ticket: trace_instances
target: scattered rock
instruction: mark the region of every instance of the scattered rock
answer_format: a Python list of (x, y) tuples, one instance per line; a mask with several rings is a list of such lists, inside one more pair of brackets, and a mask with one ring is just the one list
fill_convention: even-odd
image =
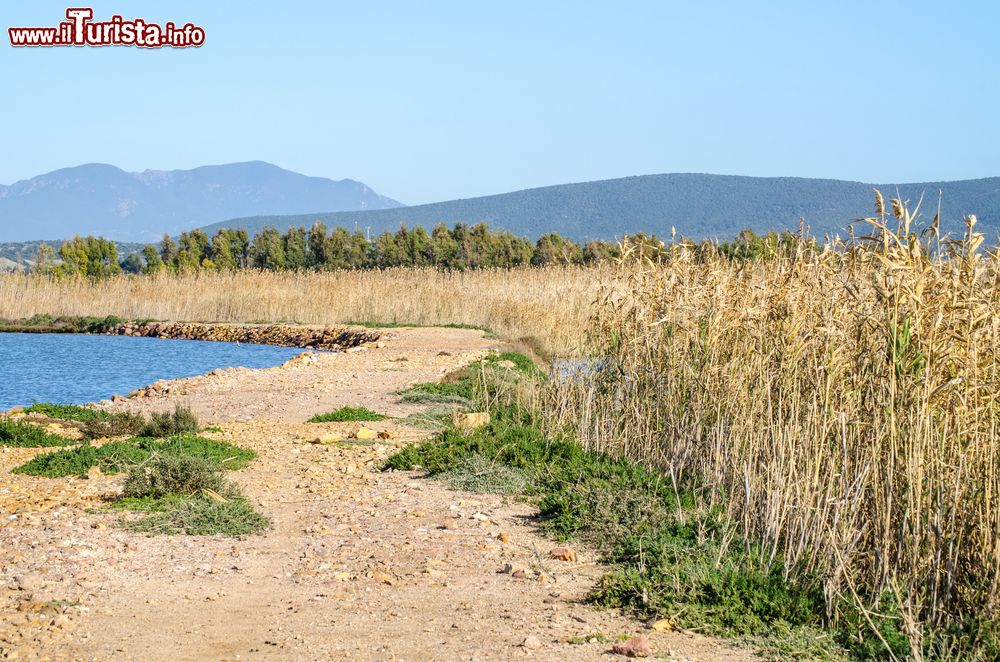
[(360, 440), (372, 440), (378, 438), (377, 433), (370, 429), (364, 426), (361, 426), (352, 432), (351, 437)]
[(490, 420), (490, 416), (488, 412), (473, 412), (471, 413), (456, 413), (453, 418), (453, 422), (456, 427), (462, 430), (474, 430), (489, 424)]
[(311, 443), (316, 444), (324, 444), (322, 445), (336, 444), (342, 440), (341, 436), (335, 433), (328, 433), (320, 436), (314, 439)]
[(652, 621), (649, 625), (650, 629), (661, 632), (667, 632), (675, 630), (675, 622), (671, 619), (665, 618)]
[(572, 562), (577, 562), (577, 557), (576, 553), (573, 549), (566, 547), (555, 547), (550, 550), (550, 556), (561, 561)]
[[(256, 325), (252, 324), (164, 322), (136, 323), (128, 322), (112, 328), (107, 333), (114, 335), (250, 343), (327, 350), (360, 350), (359, 345), (376, 341), (381, 337), (381, 331), (354, 327), (326, 327), (322, 328), (283, 324)], [(315, 362), (315, 358), (294, 358), (290, 360), (292, 366)]]
[(390, 575), (375, 570), (372, 574), (372, 579), (377, 582), (388, 585), (394, 585), (396, 582), (395, 578)]
[(533, 635), (529, 635), (521, 642), (521, 647), (530, 650), (537, 650), (541, 648), (542, 644), (541, 640), (537, 637)]
[(509, 574), (513, 576), (517, 576), (524, 577), (528, 575), (522, 567), (516, 565), (512, 562), (508, 562), (497, 571), (498, 574)]
[(649, 641), (643, 634), (629, 639), (626, 641), (613, 646), (612, 652), (619, 655), (635, 658), (652, 656), (653, 651)]
[(14, 578), (14, 583), (17, 589), (26, 592), (33, 592), (41, 590), (45, 586), (45, 581), (41, 575), (34, 573), (29, 573), (27, 574), (19, 575)]

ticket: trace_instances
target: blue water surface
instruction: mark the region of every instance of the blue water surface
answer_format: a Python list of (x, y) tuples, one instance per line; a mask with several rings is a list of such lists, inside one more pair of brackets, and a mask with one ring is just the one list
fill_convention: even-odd
[(64, 404), (82, 404), (123, 394), (161, 379), (172, 379), (202, 374), (218, 368), (233, 367), (263, 368), (279, 365), (303, 349), (248, 344), (98, 335), (0, 333), (0, 411), (16, 405), (29, 405), (35, 402), (52, 402)]

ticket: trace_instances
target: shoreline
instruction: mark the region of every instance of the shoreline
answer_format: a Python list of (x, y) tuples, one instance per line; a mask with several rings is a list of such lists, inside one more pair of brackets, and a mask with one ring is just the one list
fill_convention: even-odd
[(269, 324), (133, 321), (112, 317), (105, 318), (37, 316), (29, 319), (11, 320), (0, 320), (0, 333), (44, 333), (102, 335), (245, 343), (321, 350), (340, 351), (378, 341), (384, 336), (381, 330), (349, 325), (328, 325), (324, 326), (280, 323)]

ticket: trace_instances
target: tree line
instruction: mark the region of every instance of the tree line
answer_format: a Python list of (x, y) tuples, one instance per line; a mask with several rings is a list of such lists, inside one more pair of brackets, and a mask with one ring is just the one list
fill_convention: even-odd
[(119, 261), (115, 241), (93, 237), (76, 237), (64, 243), (56, 253), (62, 262), (56, 263), (51, 249), (44, 245), (36, 258), (36, 270), (61, 275), (79, 275), (100, 278), (122, 273), (140, 273), (236, 270), (240, 269), (316, 271), (402, 267), (430, 267), (453, 270), (531, 266), (594, 264), (618, 255), (617, 243), (592, 240), (582, 245), (555, 233), (546, 234), (534, 242), (505, 231), (493, 231), (483, 222), (471, 226), (458, 222), (451, 228), (438, 223), (429, 234), (421, 225), (411, 229), (403, 225), (395, 233), (385, 232), (372, 240), (359, 230), (352, 232), (338, 227), (329, 232), (321, 222), (309, 228), (293, 227), (282, 233), (269, 226), (251, 238), (243, 229), (221, 229), (211, 238), (201, 229), (181, 233), (177, 240), (167, 235), (156, 245), (151, 244)]
[[(407, 267), (427, 267), (451, 270), (561, 265), (593, 265), (621, 256), (621, 244), (595, 240), (581, 244), (552, 232), (532, 242), (506, 231), (491, 231), (484, 222), (470, 226), (458, 222), (451, 228), (438, 223), (429, 234), (421, 225), (411, 229), (402, 225), (395, 233), (385, 232), (371, 240), (358, 230), (352, 232), (339, 227), (329, 231), (319, 221), (309, 229), (294, 226), (283, 233), (269, 226), (251, 238), (243, 229), (221, 229), (211, 238), (201, 229), (182, 233), (176, 241), (167, 234), (158, 245), (149, 244), (119, 260), (116, 242), (98, 237), (76, 237), (63, 243), (57, 251), (42, 243), (35, 260), (34, 271), (59, 276), (82, 276), (99, 279), (125, 273), (224, 271), (251, 269), (278, 271), (321, 271)], [(770, 233), (760, 236), (746, 229), (730, 241), (693, 243), (681, 239), (698, 257), (719, 256), (740, 261), (767, 259), (790, 249), (795, 235)], [(666, 245), (656, 237), (639, 234), (625, 238), (632, 251), (653, 259), (667, 255)]]

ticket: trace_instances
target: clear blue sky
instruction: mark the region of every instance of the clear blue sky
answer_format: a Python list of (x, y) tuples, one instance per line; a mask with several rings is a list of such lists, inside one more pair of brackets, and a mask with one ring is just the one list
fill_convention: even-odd
[(35, 0), (0, 6), (2, 85), (0, 183), (9, 184), (59, 167), (105, 161), (129, 170), (181, 168), (258, 159), (311, 175), (359, 179), (384, 194), (412, 204), (560, 183), (664, 172), (827, 177), (886, 183), (1000, 176), (1000, 38), (1000, 5), (989, 2), (762, 2), (411, 1), (223, 2), (103, 0), (92, 5), (97, 16), (200, 23), (207, 31), (206, 46), (186, 51), (113, 48), (12, 49), (7, 40), (6, 27), (57, 24), (67, 3)]

